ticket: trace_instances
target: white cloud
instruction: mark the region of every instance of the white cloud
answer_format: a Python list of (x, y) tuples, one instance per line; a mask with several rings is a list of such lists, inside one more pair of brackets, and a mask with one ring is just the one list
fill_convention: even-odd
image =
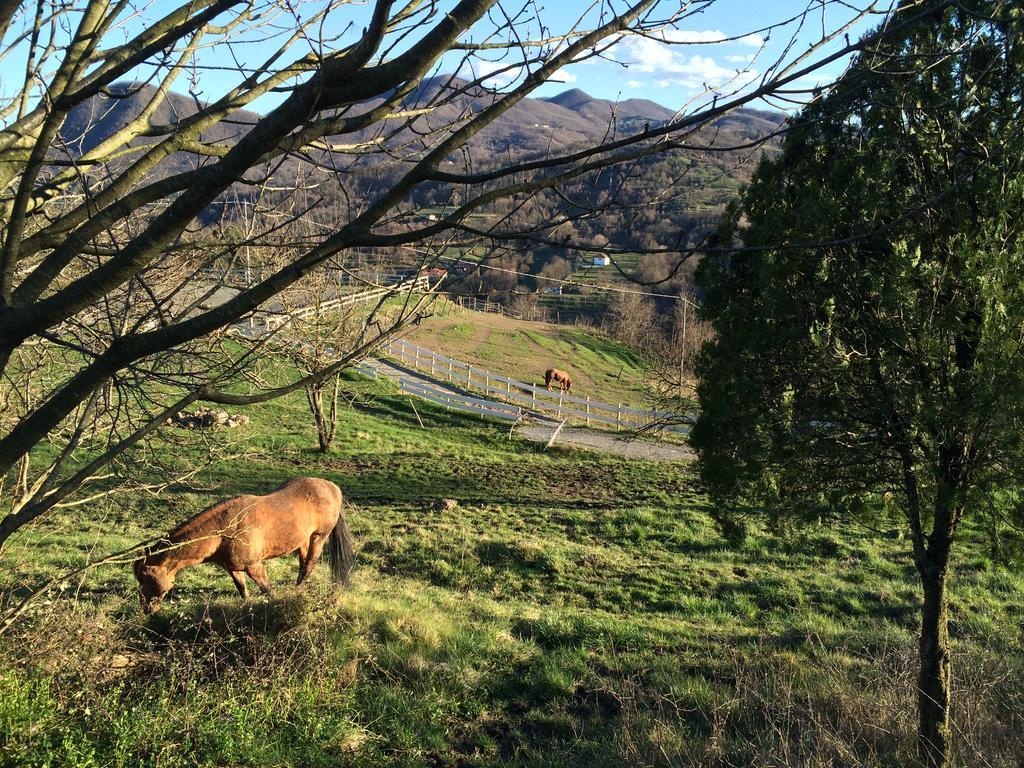
[(676, 43), (716, 43), (725, 40), (727, 36), (722, 32), (718, 30), (692, 31), (682, 30), (667, 29), (661, 31), (660, 37), (664, 40)]
[(730, 55), (725, 57), (726, 61), (733, 63), (747, 63), (753, 60), (755, 54), (746, 54), (742, 55)]
[(464, 62), (457, 75), (462, 78), (472, 80), (480, 78), (483, 85), (490, 87), (498, 87), (506, 85), (517, 79), (522, 71), (522, 66), (515, 65), (511, 66), (506, 63), (471, 58)]
[(652, 37), (658, 40), (675, 44), (707, 44), (726, 43), (755, 47), (761, 47), (765, 41), (759, 34), (751, 33), (735, 39), (720, 30), (691, 30), (663, 29), (652, 32)]
[(636, 80), (629, 80), (625, 84), (627, 88), (639, 88), (643, 87), (644, 83), (640, 81)]
[(713, 57), (697, 54), (686, 55), (685, 49), (679, 49), (660, 41), (644, 37), (630, 36), (622, 40), (616, 47), (614, 54), (615, 59), (628, 65), (633, 72), (657, 75), (656, 85), (677, 85), (692, 89), (725, 86), (735, 87), (744, 84), (758, 75), (752, 70), (744, 70), (741, 76), (737, 74), (737, 68), (721, 66)]
[(564, 68), (559, 68), (550, 78), (555, 81), (559, 81), (567, 83), (572, 83), (577, 80), (577, 76), (569, 72)]

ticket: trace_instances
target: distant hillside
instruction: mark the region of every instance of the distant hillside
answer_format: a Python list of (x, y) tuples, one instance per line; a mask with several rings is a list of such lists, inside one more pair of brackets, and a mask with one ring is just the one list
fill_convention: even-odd
[(634, 118), (655, 122), (664, 122), (672, 119), (675, 112), (652, 101), (644, 99), (629, 99), (617, 102), (591, 97), (579, 88), (575, 88), (542, 100), (562, 107), (576, 114), (607, 124), (612, 117), (620, 120)]
[[(152, 86), (127, 83), (113, 86), (109, 95), (101, 94), (75, 107), (69, 114), (61, 130), (61, 137), (70, 150), (82, 154), (123, 128), (140, 113), (153, 97), (155, 90)], [(173, 125), (195, 114), (200, 106), (206, 106), (190, 96), (169, 92), (166, 99), (157, 107), (150, 121), (153, 126)], [(235, 113), (229, 122), (215, 124), (201, 136), (204, 141), (233, 143), (243, 136), (260, 118), (258, 113), (241, 110)]]
[[(76, 106), (68, 115), (60, 131), (62, 150), (73, 157), (81, 156), (120, 131), (139, 115), (154, 96), (155, 90), (152, 86), (121, 82), (111, 87), (108, 94), (100, 94)], [(262, 116), (257, 113), (240, 109), (227, 120), (214, 124), (200, 135), (200, 141), (213, 144), (234, 144), (252, 128)], [(155, 127), (175, 125), (193, 116), (204, 104), (190, 96), (169, 92), (150, 119), (150, 124)], [(189, 153), (179, 152), (162, 161), (150, 174), (150, 178), (158, 178), (194, 169), (198, 164), (211, 162), (210, 158), (201, 158)], [(277, 179), (292, 178), (305, 163), (299, 159), (289, 158), (273, 170)], [(159, 139), (142, 136), (129, 141), (129, 146), (143, 146), (156, 143)], [(266, 168), (256, 168), (246, 175), (250, 178), (257, 178), (266, 172)]]
[[(508, 296), (515, 279), (511, 272), (536, 273), (555, 257), (566, 257), (576, 271), (589, 265), (589, 257), (577, 256), (571, 245), (602, 245), (629, 252), (621, 261), (648, 283), (670, 273), (675, 277), (663, 290), (675, 290), (689, 279), (686, 272), (673, 269), (670, 254), (640, 257), (646, 251), (679, 251), (695, 247), (716, 224), (722, 208), (751, 176), (758, 154), (747, 151), (669, 152), (622, 166), (603, 169), (565, 183), (560, 194), (542, 190), (525, 206), (514, 207), (521, 220), (501, 219), (510, 227), (529, 227), (568, 215), (574, 224), (559, 228), (558, 242), (565, 245), (517, 243), (506, 252), (488, 251), (489, 260), (512, 272), (490, 271), (465, 283), (466, 292)], [(445, 75), (424, 81), (402, 104), (403, 109), (424, 112), (403, 126), (379, 125), (328, 140), (350, 145), (364, 143), (370, 148), (363, 155), (309, 150), (248, 171), (248, 180), (268, 179), (283, 204), (291, 197), (299, 186), (315, 187), (316, 215), (329, 228), (356, 214), (390, 186), (422, 151), (435, 146), (439, 138), (499, 98), (494, 92)], [(501, 164), (569, 153), (607, 138), (662, 125), (676, 113), (647, 99), (628, 99), (618, 102), (594, 98), (577, 88), (552, 97), (524, 99), (480, 132), (449, 163), (479, 171)], [(115, 134), (141, 112), (156, 92), (151, 86), (125, 83), (74, 108), (61, 129), (62, 151), (75, 158)], [(703, 141), (724, 147), (747, 143), (775, 132), (783, 119), (782, 114), (746, 109), (735, 111), (706, 125), (692, 143)], [(242, 111), (208, 129), (200, 138), (208, 144), (230, 145), (242, 138), (261, 117), (256, 112)], [(173, 126), (193, 116), (204, 105), (193, 97), (171, 92), (150, 120), (155, 128)], [(409, 194), (408, 203), (429, 214), (446, 208), (458, 199), (459, 191), (444, 183), (423, 183)], [(164, 159), (150, 172), (149, 181), (215, 162), (215, 157), (179, 152)], [(204, 214), (207, 222), (232, 218), (236, 212), (232, 200), (252, 195), (253, 185), (237, 184)], [(500, 202), (478, 210), (477, 223), (508, 216), (509, 208)], [(586, 279), (599, 282), (618, 279), (613, 269)], [(159, 138), (134, 138), (129, 145), (144, 146)], [(413, 218), (393, 226), (416, 226)], [(381, 144), (398, 151), (382, 153)], [(381, 102), (369, 101), (366, 110)]]
[[(601, 140), (613, 123), (636, 130), (643, 123), (655, 126), (671, 119), (675, 112), (646, 99), (629, 99), (619, 102), (595, 98), (576, 88), (550, 98), (526, 98), (471, 140), (470, 151), (484, 165), (495, 152), (523, 154), (556, 153)], [(80, 155), (116, 133), (138, 114), (155, 94), (152, 86), (127, 83), (113, 86), (108, 94), (99, 95), (73, 109), (61, 129), (61, 139), (70, 155)], [(446, 75), (426, 80), (403, 104), (404, 109), (433, 109), (387, 140), (396, 146), (416, 142), (419, 136), (442, 130), (485, 108), (495, 98), (492, 92)], [(782, 115), (751, 110), (739, 110), (715, 122), (722, 145), (734, 136), (746, 137), (767, 135), (781, 123)], [(196, 98), (171, 92), (150, 119), (153, 126), (169, 126), (193, 116), (202, 104)], [(226, 122), (216, 124), (202, 135), (203, 142), (233, 144), (261, 118), (256, 112), (239, 111)], [(164, 173), (195, 165), (194, 158), (179, 155), (160, 166)], [(297, 161), (276, 169), (276, 176), (292, 176), (303, 162)], [(346, 138), (347, 142), (372, 139), (376, 127)], [(148, 144), (156, 139), (136, 138), (132, 145)], [(328, 156), (312, 154), (318, 162), (332, 162)], [(430, 138), (422, 138), (423, 146), (431, 144)]]

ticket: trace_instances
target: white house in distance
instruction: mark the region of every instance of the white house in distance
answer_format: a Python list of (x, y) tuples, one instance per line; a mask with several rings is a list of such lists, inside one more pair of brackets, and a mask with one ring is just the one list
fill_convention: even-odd
[(595, 255), (593, 258), (593, 266), (597, 267), (601, 267), (610, 266), (611, 260), (609, 256), (605, 255)]

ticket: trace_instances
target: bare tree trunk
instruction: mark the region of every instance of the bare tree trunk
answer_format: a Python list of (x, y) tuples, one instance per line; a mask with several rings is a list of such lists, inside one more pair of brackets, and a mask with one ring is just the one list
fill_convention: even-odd
[(329, 411), (328, 427), (326, 435), (326, 441), (322, 448), (322, 452), (327, 452), (333, 444), (336, 435), (337, 417), (337, 409), (340, 386), (340, 377), (335, 377), (333, 383), (332, 393)]
[(328, 453), (333, 444), (336, 432), (337, 414), (337, 404), (340, 386), (340, 379), (336, 376), (333, 382), (330, 405), (325, 414), (323, 399), (325, 387), (323, 382), (306, 388), (307, 399), (317, 431), (319, 449), (321, 453)]
[(948, 631), (948, 603), (946, 589), (946, 558), (939, 553), (940, 564), (927, 563), (924, 568), (919, 567), (924, 594), (919, 650), (920, 667), (918, 685), (919, 729), (918, 736), (920, 757), (927, 768), (944, 768), (950, 761), (951, 738), (949, 709), (951, 698), (951, 653)]

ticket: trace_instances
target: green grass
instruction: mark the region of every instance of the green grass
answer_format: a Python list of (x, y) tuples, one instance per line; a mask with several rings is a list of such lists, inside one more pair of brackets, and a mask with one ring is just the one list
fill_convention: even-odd
[(644, 386), (646, 361), (634, 351), (595, 330), (519, 320), (501, 316), (447, 308), (408, 334), (410, 341), (433, 351), (501, 375), (510, 376), (525, 382), (542, 384), (545, 369), (552, 367), (568, 370), (573, 376), (572, 394), (611, 403), (621, 402), (642, 407), (649, 395)]
[[(549, 451), (509, 437), (505, 425), (454, 416), (418, 402), (421, 429), (408, 401), (386, 385), (349, 381), (355, 405), (341, 414), (337, 451), (325, 456), (312, 451), (312, 429), (299, 396), (247, 409), (254, 422), (246, 431), (217, 433), (239, 457), (213, 466), (160, 496), (108, 497), (88, 506), (52, 515), (22, 535), (0, 561), (0, 591), (19, 595), (26, 585), (161, 532), (219, 497), (269, 489), (288, 477), (305, 473), (333, 479), (344, 489), (360, 559), (351, 591), (330, 593), (322, 566), (304, 594), (287, 587), (297, 569), (291, 557), (270, 562), (276, 597), (239, 603), (227, 575), (206, 566), (185, 570), (161, 613), (145, 620), (137, 610), (128, 564), (101, 566), (64, 585), (0, 643), (0, 765), (149, 766), (235, 765), (370, 766), (836, 765), (911, 764), (914, 750), (912, 681), (918, 598), (907, 542), (848, 525), (774, 530), (755, 524), (747, 547), (734, 551), (716, 534), (705, 499), (687, 465), (631, 461), (572, 451)], [(962, 743), (961, 764), (1015, 765), (1024, 753), (1020, 640), (1024, 582), (1019, 571), (989, 561), (982, 535), (967, 529), (952, 584), (958, 724), (985, 759)], [(171, 465), (200, 457), (202, 435), (178, 431), (163, 456)], [(435, 503), (446, 497), (459, 501), (454, 510)]]

